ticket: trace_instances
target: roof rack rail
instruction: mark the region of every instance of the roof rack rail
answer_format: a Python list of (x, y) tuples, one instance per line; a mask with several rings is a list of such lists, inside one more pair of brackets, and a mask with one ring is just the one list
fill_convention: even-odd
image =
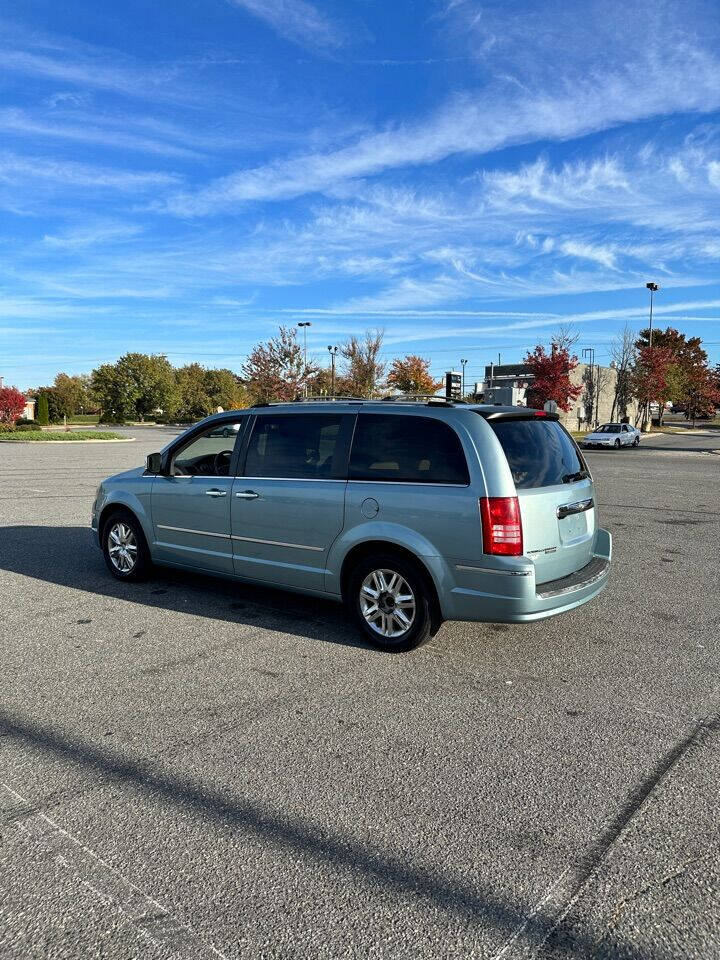
[(295, 398), (292, 402), (298, 403), (315, 402), (346, 402), (350, 401), (359, 402), (367, 401), (369, 399), (365, 397), (346, 395), (338, 395), (334, 396), (322, 396), (300, 397)]
[(382, 402), (395, 402), (406, 403), (411, 402), (432, 405), (453, 406), (457, 404), (466, 404), (466, 401), (447, 398), (441, 395), (418, 393), (404, 393), (402, 394), (390, 395), (382, 398)]

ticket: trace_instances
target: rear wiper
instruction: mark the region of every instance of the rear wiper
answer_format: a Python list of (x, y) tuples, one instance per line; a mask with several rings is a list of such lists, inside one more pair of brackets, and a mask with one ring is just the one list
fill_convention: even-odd
[(589, 478), (590, 476), (589, 472), (585, 470), (582, 470), (571, 474), (567, 474), (562, 477), (562, 483), (570, 483), (578, 481)]

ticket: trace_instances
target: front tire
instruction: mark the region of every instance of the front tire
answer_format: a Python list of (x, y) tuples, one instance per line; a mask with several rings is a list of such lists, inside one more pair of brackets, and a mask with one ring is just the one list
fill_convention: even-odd
[(102, 534), (102, 548), (106, 564), (110, 572), (115, 578), (125, 581), (138, 581), (146, 576), (151, 565), (151, 559), (141, 525), (129, 512), (119, 511), (109, 516), (104, 524)]
[(347, 601), (350, 614), (358, 627), (371, 644), (385, 651), (399, 652), (409, 650), (425, 642), (433, 632), (433, 622), (430, 587), (414, 563), (391, 554), (366, 557), (355, 566), (349, 580)]

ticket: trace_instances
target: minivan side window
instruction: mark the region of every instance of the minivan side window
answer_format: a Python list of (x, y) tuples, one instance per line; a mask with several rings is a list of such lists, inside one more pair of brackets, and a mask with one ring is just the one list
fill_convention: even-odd
[(172, 463), (172, 475), (189, 476), (228, 476), (234, 447), (238, 436), (242, 428), (242, 422), (239, 420), (215, 425), (196, 436), (181, 449), (173, 454)]
[(349, 476), (351, 480), (371, 480), (389, 482), (438, 483), (467, 485), (469, 481), (468, 469), (463, 449), (458, 436), (450, 426), (438, 419), (418, 416), (393, 414), (369, 414), (359, 413), (351, 452)]
[(333, 460), (337, 451), (342, 419), (341, 415), (307, 414), (263, 415), (257, 417), (247, 451), (244, 476), (263, 478), (333, 479)]

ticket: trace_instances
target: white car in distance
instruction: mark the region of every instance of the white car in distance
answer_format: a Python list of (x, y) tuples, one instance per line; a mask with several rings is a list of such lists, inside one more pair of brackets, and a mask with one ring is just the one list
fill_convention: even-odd
[(585, 448), (598, 447), (612, 447), (618, 449), (624, 446), (637, 447), (640, 442), (641, 432), (631, 424), (621, 423), (605, 423), (598, 427), (581, 440), (581, 446)]

